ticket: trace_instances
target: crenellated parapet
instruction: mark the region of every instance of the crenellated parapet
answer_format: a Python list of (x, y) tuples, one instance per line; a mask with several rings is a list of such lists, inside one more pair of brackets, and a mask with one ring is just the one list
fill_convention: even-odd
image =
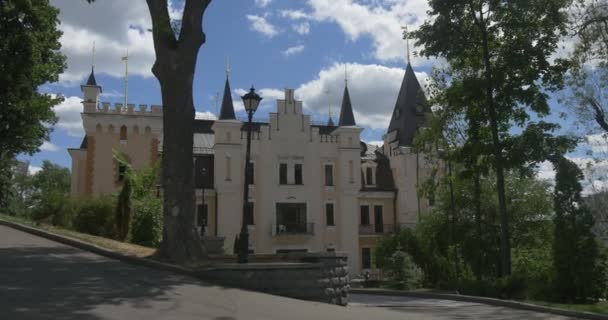
[(150, 116), (154, 116), (159, 117), (163, 114), (161, 105), (154, 105), (140, 104), (136, 106), (135, 104), (128, 104), (125, 107), (123, 103), (116, 103), (112, 105), (108, 102), (102, 102), (100, 108), (89, 109), (84, 111), (84, 113), (91, 114), (110, 114), (131, 115)]

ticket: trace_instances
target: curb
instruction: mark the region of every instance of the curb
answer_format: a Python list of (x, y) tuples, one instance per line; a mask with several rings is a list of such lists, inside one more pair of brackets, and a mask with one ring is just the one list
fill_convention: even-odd
[(384, 289), (376, 289), (350, 288), (350, 294), (365, 294), (391, 296), (398, 296), (420, 298), (450, 300), (468, 302), (478, 303), (511, 308), (546, 313), (582, 319), (601, 320), (608, 320), (608, 315), (604, 315), (596, 313), (574, 311), (542, 306), (526, 303), (510, 300), (504, 300), (491, 298), (454, 294), (450, 294), (430, 292), (413, 292)]
[(171, 272), (193, 277), (198, 278), (196, 272), (190, 269), (149, 259), (123, 254), (107, 249), (80, 240), (47, 231), (0, 219), (0, 224), (21, 231), (42, 237), (47, 239), (90, 252), (109, 258), (135, 265)]

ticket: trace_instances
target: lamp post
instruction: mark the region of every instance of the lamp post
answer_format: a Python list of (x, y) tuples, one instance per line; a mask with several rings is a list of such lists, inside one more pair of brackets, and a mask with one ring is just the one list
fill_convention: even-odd
[(250, 92), (241, 97), (248, 116), (247, 129), (247, 135), (245, 165), (245, 167), (243, 201), (242, 225), (239, 240), (238, 263), (248, 263), (249, 237), (246, 217), (249, 206), (248, 198), (249, 196), (249, 185), (250, 157), (252, 122), (252, 117), (257, 109), (262, 98), (256, 93), (254, 88), (252, 85)]

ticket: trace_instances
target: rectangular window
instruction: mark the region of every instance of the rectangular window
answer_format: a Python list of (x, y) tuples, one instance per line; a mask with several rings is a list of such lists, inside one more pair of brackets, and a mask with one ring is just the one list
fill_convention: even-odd
[(375, 233), (383, 233), (384, 229), (383, 218), (383, 207), (381, 206), (374, 206), (374, 229)]
[(276, 203), (276, 234), (302, 234), (313, 233), (307, 222), (307, 212), (306, 203)]
[(295, 164), (294, 168), (294, 172), (295, 184), (298, 185), (302, 185), (303, 183), (303, 173), (302, 164)]
[(326, 203), (325, 207), (326, 215), (326, 225), (329, 226), (333, 226), (335, 225), (334, 218), (334, 204), (332, 203)]
[(362, 269), (371, 269), (371, 248), (362, 248), (361, 256), (362, 262)]
[(367, 167), (366, 170), (366, 184), (368, 185), (372, 185), (374, 184), (373, 179), (373, 172), (371, 167)]
[(361, 205), (360, 208), (360, 224), (363, 225), (368, 225), (370, 224), (369, 211), (369, 206), (367, 205)]
[(247, 177), (248, 182), (252, 185), (256, 183), (254, 181), (255, 163), (250, 161), (249, 166), (247, 173), (248, 174)]
[(280, 181), (279, 183), (283, 185), (287, 184), (287, 164), (285, 163), (280, 163)]
[(250, 202), (249, 201), (247, 208), (246, 207), (245, 221), (247, 225), (253, 225), (255, 224), (254, 217), (254, 203)]
[(333, 186), (333, 165), (329, 164), (326, 164), (324, 168), (325, 168), (325, 186)]

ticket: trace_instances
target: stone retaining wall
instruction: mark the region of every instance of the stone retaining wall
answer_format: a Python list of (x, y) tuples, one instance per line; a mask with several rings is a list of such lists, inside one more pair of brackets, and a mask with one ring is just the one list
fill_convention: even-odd
[(245, 289), (306, 300), (342, 305), (348, 305), (349, 281), (346, 255), (331, 253), (320, 253), (318, 254), (291, 254), (287, 257), (283, 255), (277, 258), (281, 262), (254, 262), (246, 264), (229, 263), (217, 264), (199, 271), (198, 275), (203, 279), (220, 285)]

